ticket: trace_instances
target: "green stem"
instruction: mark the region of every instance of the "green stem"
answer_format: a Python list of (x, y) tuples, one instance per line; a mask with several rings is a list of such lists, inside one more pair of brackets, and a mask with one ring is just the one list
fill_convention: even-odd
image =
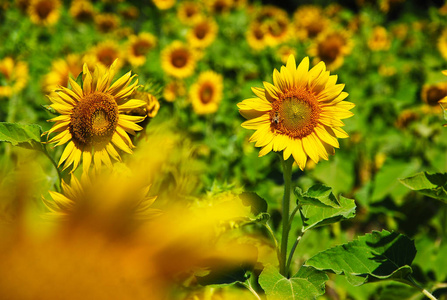
[(258, 300), (261, 300), (261, 298), (253, 288), (250, 283), (248, 279), (247, 282), (248, 283), (244, 283), (240, 282), (240, 284), (247, 288)]
[(409, 275), (404, 282), (405, 283), (416, 288), (423, 294), (428, 298), (432, 300), (439, 300), (435, 297), (428, 291), (422, 287), (417, 283), (415, 281), (411, 275)]
[(287, 251), (289, 231), (290, 230), (289, 223), (290, 197), (291, 189), (292, 167), (294, 160), (292, 156), (286, 161), (282, 160), (283, 164), (284, 187), (284, 191), (282, 207), (282, 236), (281, 245), (280, 274), (286, 277), (288, 276), (288, 270), (286, 269)]
[(43, 148), (42, 152), (46, 155), (45, 156), (49, 158), (49, 159), (53, 165), (57, 172), (57, 173), (59, 180), (59, 185), (57, 186), (56, 187), (57, 190), (60, 191), (60, 187), (62, 182), (62, 176), (60, 170), (58, 168), (57, 164), (49, 154), (47, 150), (45, 145), (43, 143), (42, 148)]
[(301, 230), (296, 240), (295, 241), (294, 245), (292, 247), (291, 251), (290, 251), (286, 266), (286, 269), (289, 270), (290, 268), (290, 264), (291, 264), (294, 253), (301, 239), (305, 232)]
[(279, 261), (281, 256), (280, 255), (280, 251), (278, 242), (273, 231), (270, 226), (266, 223), (264, 225), (270, 234), (274, 242), (278, 260)]

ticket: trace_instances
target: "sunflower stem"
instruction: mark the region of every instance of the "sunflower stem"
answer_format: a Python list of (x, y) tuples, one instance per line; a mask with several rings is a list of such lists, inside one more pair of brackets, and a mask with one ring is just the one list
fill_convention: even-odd
[(282, 159), (283, 165), (284, 187), (284, 191), (282, 207), (282, 230), (281, 249), (280, 270), (280, 274), (286, 277), (288, 276), (288, 270), (286, 269), (287, 259), (287, 253), (288, 239), (290, 228), (289, 223), (290, 215), (289, 217), (290, 203), (291, 186), (292, 172), (292, 167), (294, 160), (292, 156), (287, 160)]
[(49, 154), (48, 152), (45, 144), (42, 144), (42, 151), (45, 155), (51, 162), (55, 169), (56, 169), (59, 181), (59, 185), (55, 185), (57, 191), (60, 192), (60, 189), (62, 181), (62, 176), (60, 171), (58, 167), (56, 162), (54, 160)]

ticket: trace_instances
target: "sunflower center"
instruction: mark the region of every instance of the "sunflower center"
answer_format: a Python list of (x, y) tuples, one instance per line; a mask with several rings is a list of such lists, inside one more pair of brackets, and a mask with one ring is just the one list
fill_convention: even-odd
[(447, 96), (447, 91), (438, 87), (431, 87), (427, 92), (427, 97), (426, 95), (427, 103), (431, 106), (437, 106), (439, 101), (446, 96)]
[(141, 40), (134, 44), (132, 48), (135, 56), (145, 56), (149, 50), (151, 46), (152, 45), (148, 42), (144, 40)]
[(99, 92), (95, 92), (86, 96), (76, 105), (72, 111), (69, 129), (75, 143), (79, 146), (103, 146), (109, 142), (115, 131), (118, 121), (118, 106), (115, 100), (111, 95)]
[(273, 103), (272, 111), (270, 112), (271, 126), (280, 132), (294, 138), (302, 138), (312, 133), (318, 122), (319, 116), (321, 109), (318, 104), (318, 101), (314, 95), (314, 94), (305, 89), (301, 89), (297, 90), (290, 90), (283, 94), (278, 100)]
[(179, 49), (173, 53), (171, 57), (171, 64), (177, 68), (183, 68), (187, 63), (187, 58), (188, 54), (185, 50), (181, 49)]
[(212, 99), (213, 95), (213, 87), (208, 84), (206, 84), (201, 88), (200, 93), (200, 98), (201, 102), (205, 104), (209, 103)]
[(197, 38), (201, 40), (202, 39), (204, 39), (207, 34), (209, 29), (208, 24), (204, 23), (202, 23), (196, 26), (194, 31)]
[(322, 42), (318, 44), (318, 52), (320, 57), (323, 61), (327, 63), (331, 63), (334, 62), (339, 55), (342, 47), (344, 43), (341, 37), (337, 35), (331, 35), (326, 39)]
[(104, 65), (108, 67), (113, 63), (118, 56), (117, 52), (114, 49), (110, 48), (104, 48), (99, 51), (98, 52), (97, 57), (100, 62)]
[(51, 1), (40, 1), (36, 8), (36, 12), (40, 19), (44, 20), (45, 19), (46, 19), (53, 9), (53, 5)]

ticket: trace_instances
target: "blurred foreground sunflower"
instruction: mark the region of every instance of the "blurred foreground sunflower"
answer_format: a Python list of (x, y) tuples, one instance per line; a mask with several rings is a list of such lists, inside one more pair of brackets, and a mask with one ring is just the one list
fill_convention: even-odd
[(129, 99), (131, 95), (138, 86), (138, 80), (132, 83), (133, 77), (130, 71), (112, 84), (112, 80), (116, 73), (116, 60), (109, 69), (96, 68), (92, 75), (85, 63), (83, 69), (83, 88), (69, 77), (70, 89), (61, 86), (56, 92), (56, 97), (48, 96), (52, 103), (51, 107), (61, 115), (48, 121), (56, 122), (47, 133), (48, 137), (51, 133), (58, 133), (47, 143), (56, 143), (56, 147), (67, 143), (59, 162), (59, 166), (64, 162), (64, 170), (73, 164), (73, 170), (77, 168), (82, 156), (83, 160), (83, 171), (87, 172), (93, 159), (95, 167), (99, 169), (102, 162), (111, 167), (111, 157), (115, 160), (120, 160), (120, 156), (115, 148), (117, 148), (127, 153), (132, 153), (133, 144), (127, 133), (133, 134), (143, 128), (135, 123), (145, 120), (140, 116), (130, 116), (122, 113), (131, 109), (146, 105), (145, 101)]
[(223, 82), (222, 76), (212, 71), (206, 71), (200, 74), (197, 82), (191, 86), (190, 94), (190, 98), (193, 106), (194, 111), (198, 114), (207, 114), (216, 112), (219, 106), (220, 102), (222, 98)]
[(341, 119), (349, 118), (354, 114), (348, 110), (353, 108), (354, 104), (343, 100), (349, 95), (343, 91), (344, 84), (336, 84), (337, 76), (329, 74), (324, 63), (320, 62), (316, 66), (309, 70), (309, 57), (305, 57), (297, 68), (295, 58), (291, 55), (288, 60), (286, 67), (282, 66), (280, 73), (275, 69), (273, 73), (273, 79), (274, 85), (264, 81), (264, 88), (251, 88), (257, 97), (244, 100), (238, 104), (240, 113), (248, 120), (243, 123), (241, 127), (257, 130), (250, 138), (250, 142), (256, 142), (255, 146), (262, 148), (258, 156), (263, 156), (272, 151), (283, 151), (284, 161), (292, 155), (301, 170), (305, 168), (308, 157), (317, 164), (320, 158), (327, 160), (329, 154), (334, 154), (334, 148), (340, 147), (337, 138), (344, 138), (348, 137), (347, 133), (341, 128), (344, 124)]

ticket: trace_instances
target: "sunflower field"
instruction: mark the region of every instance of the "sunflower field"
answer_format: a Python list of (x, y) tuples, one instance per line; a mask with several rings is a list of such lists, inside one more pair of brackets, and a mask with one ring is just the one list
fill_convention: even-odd
[(0, 0), (0, 299), (134, 299), (169, 300), (416, 299), (447, 299), (447, 127), (447, 26), (447, 4), (442, 1), (378, 0), (320, 1), (215, 0)]

